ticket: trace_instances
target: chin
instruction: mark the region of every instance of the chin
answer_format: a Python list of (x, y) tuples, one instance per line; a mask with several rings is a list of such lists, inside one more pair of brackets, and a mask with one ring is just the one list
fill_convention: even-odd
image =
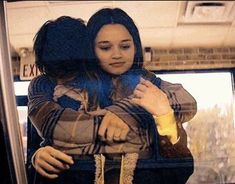
[(112, 75), (116, 75), (116, 76), (124, 74), (126, 71), (110, 71), (109, 73)]

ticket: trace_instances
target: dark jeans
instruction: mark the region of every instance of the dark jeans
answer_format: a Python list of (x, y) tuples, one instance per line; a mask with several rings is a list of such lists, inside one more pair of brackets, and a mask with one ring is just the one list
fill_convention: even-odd
[[(134, 179), (133, 184), (185, 184), (193, 172), (193, 167), (176, 167), (172, 168), (166, 168), (144, 169), (136, 169), (134, 175)], [(84, 170), (78, 170), (82, 167), (77, 166), (60, 174), (59, 178), (55, 179), (48, 179), (44, 178), (37, 173), (31, 165), (28, 175), (29, 184), (94, 184), (95, 176), (95, 170), (88, 170), (82, 169)], [(120, 168), (116, 168), (111, 164), (105, 166), (105, 184), (119, 184)]]
[[(135, 170), (134, 179), (133, 184), (185, 184), (190, 176), (192, 171), (191, 171), (187, 168), (161, 168), (157, 169), (139, 169)], [(119, 184), (120, 169), (114, 169), (107, 171), (105, 174), (105, 184)]]
[(31, 172), (31, 176), (28, 177), (29, 183), (30, 184), (94, 184), (95, 177), (95, 173), (94, 171), (90, 171), (82, 170), (83, 171), (76, 170), (78, 171), (73, 170), (69, 170), (62, 173), (61, 173), (57, 179), (48, 179), (43, 177), (34, 170), (34, 172)]

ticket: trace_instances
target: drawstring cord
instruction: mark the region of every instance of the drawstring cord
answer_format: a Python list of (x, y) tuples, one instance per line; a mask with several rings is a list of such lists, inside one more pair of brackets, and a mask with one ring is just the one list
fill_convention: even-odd
[[(138, 159), (139, 156), (138, 153), (128, 153), (126, 154), (122, 154), (121, 160), (120, 175), (119, 180), (119, 184), (132, 184), (133, 179), (134, 177), (134, 173)], [(102, 154), (98, 155), (95, 155), (96, 170), (95, 177), (95, 184), (105, 184), (104, 181), (104, 174), (105, 160), (105, 156)]]

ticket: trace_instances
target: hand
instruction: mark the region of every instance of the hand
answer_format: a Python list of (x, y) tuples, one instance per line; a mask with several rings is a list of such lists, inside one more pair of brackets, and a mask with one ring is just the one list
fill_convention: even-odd
[(49, 146), (45, 146), (47, 147), (39, 148), (41, 149), (37, 152), (36, 153), (34, 160), (34, 166), (37, 172), (43, 176), (49, 178), (49, 179), (53, 179), (57, 178), (59, 173), (60, 173), (64, 170), (69, 169), (73, 162), (72, 158), (64, 153)]
[(111, 143), (115, 141), (125, 141), (127, 137), (127, 135), (130, 129), (126, 123), (121, 120), (118, 116), (113, 113), (109, 111), (108, 110), (102, 121), (99, 129), (98, 134), (100, 136), (101, 140), (111, 142)]
[(105, 109), (98, 109), (98, 110), (86, 112), (89, 114), (93, 116), (104, 116), (107, 112), (107, 110)]
[(140, 82), (136, 87), (133, 93), (133, 97), (130, 101), (142, 107), (147, 111), (153, 115), (158, 116), (164, 115), (168, 113), (172, 110), (170, 105), (166, 94), (156, 86), (149, 81), (142, 78), (141, 77)]
[(66, 93), (70, 91), (70, 88), (68, 88), (63, 85), (57, 85), (54, 89), (53, 98), (56, 102), (57, 100), (57, 99), (66, 94)]

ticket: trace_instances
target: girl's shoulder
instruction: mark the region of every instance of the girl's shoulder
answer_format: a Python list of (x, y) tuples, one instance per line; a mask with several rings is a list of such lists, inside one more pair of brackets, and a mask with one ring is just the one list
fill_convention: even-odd
[(160, 86), (162, 81), (161, 78), (157, 77), (155, 73), (145, 69), (142, 69), (142, 77), (147, 80), (148, 80), (154, 84), (159, 87)]
[(34, 84), (43, 83), (41, 82), (46, 83), (54, 83), (52, 79), (51, 79), (47, 76), (43, 74), (38, 76), (37, 76), (33, 78), (30, 82), (32, 84)]
[(55, 89), (54, 88), (56, 85), (56, 83), (51, 79), (47, 76), (43, 74), (41, 75), (40, 75), (36, 77), (31, 80), (29, 86), (29, 90), (32, 89), (33, 91), (36, 90), (43, 90), (47, 89), (47, 90), (51, 89)]

